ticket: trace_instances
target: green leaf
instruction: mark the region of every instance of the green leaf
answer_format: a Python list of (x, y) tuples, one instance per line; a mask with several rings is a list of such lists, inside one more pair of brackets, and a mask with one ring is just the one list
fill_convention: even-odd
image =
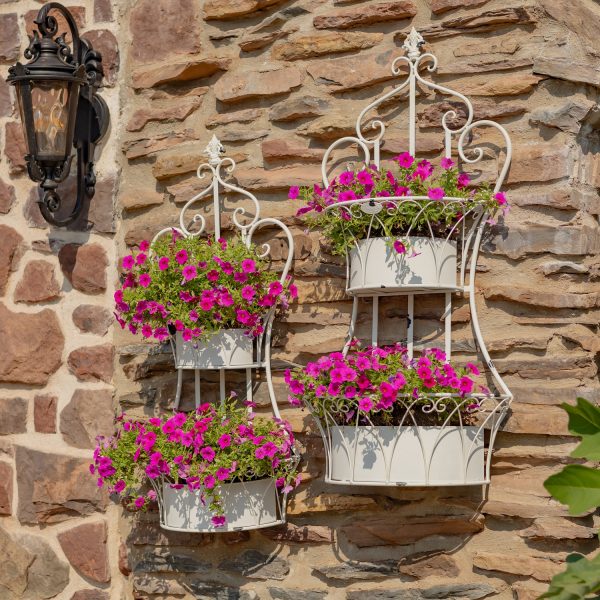
[(582, 441), (571, 454), (572, 457), (577, 458), (585, 458), (594, 461), (600, 461), (600, 432), (592, 435), (583, 436)]
[(546, 598), (551, 598), (555, 600), (579, 600), (590, 597), (590, 594), (595, 594), (600, 592), (600, 553), (590, 560), (578, 554), (571, 554), (567, 559), (567, 568), (564, 572), (554, 576), (547, 592), (540, 597), (540, 600)]
[(569, 414), (569, 429), (572, 434), (580, 436), (593, 435), (600, 433), (600, 407), (599, 407), (580, 397), (575, 406), (565, 403), (560, 406)]
[(600, 505), (600, 471), (580, 465), (568, 465), (560, 472), (549, 477), (543, 484), (553, 497), (569, 507), (569, 512), (573, 515), (577, 515)]

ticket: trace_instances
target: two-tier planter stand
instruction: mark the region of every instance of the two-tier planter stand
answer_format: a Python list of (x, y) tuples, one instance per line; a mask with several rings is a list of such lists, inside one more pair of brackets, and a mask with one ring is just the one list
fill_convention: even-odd
[[(496, 435), (512, 401), (512, 395), (490, 358), (479, 324), (475, 290), (475, 276), (481, 240), (488, 217), (482, 205), (470, 210), (465, 209), (452, 231), (442, 238), (436, 237), (432, 223), (428, 224), (429, 234), (407, 235), (411, 252), (402, 255), (395, 252), (388, 240), (371, 236), (371, 226), (365, 239), (353, 239), (347, 258), (347, 293), (354, 297), (346, 353), (354, 336), (360, 300), (370, 300), (372, 304), (371, 345), (377, 345), (379, 337), (379, 301), (381, 297), (404, 296), (407, 300), (407, 332), (405, 341), (410, 359), (415, 351), (414, 308), (423, 295), (441, 295), (444, 299), (444, 350), (449, 360), (452, 349), (452, 297), (458, 293), (468, 296), (474, 337), (496, 389), (493, 393), (462, 396), (446, 394), (403, 398), (404, 416), (400, 426), (375, 426), (364, 422), (364, 416), (353, 416), (343, 425), (330, 414), (315, 416), (324, 441), (326, 456), (326, 482), (334, 484), (400, 486), (475, 485), (489, 483), (492, 451)], [(329, 186), (328, 163), (334, 149), (356, 144), (363, 163), (379, 167), (386, 128), (382, 121), (368, 117), (369, 113), (383, 104), (389, 107), (395, 97), (408, 98), (408, 153), (416, 155), (417, 121), (416, 101), (419, 87), (455, 97), (465, 105), (466, 116), (463, 125), (452, 129), (451, 122), (458, 116), (454, 110), (447, 111), (441, 118), (444, 141), (444, 156), (450, 158), (454, 151), (463, 163), (475, 164), (485, 156), (482, 148), (467, 148), (475, 128), (494, 127), (504, 140), (504, 160), (493, 192), (500, 190), (511, 161), (511, 142), (504, 128), (490, 120), (473, 121), (473, 105), (464, 95), (425, 79), (420, 71), (434, 72), (437, 67), (437, 58), (429, 53), (422, 53), (423, 37), (413, 28), (403, 46), (406, 54), (395, 59), (391, 68), (394, 75), (403, 76), (402, 67), (409, 67), (403, 82), (367, 106), (358, 116), (355, 135), (336, 140), (325, 153), (322, 164), (323, 186)], [(409, 202), (421, 214), (433, 202), (449, 205), (466, 202), (463, 198), (445, 197), (438, 201), (416, 196), (349, 200), (332, 204), (326, 210), (345, 211), (347, 220), (368, 214), (372, 225), (378, 222), (383, 211), (401, 210)], [(440, 426), (420, 425), (423, 415), (447, 412), (449, 406), (450, 414)], [(472, 419), (463, 419), (464, 410), (472, 404), (479, 406)]]
[[(185, 486), (178, 489), (166, 482), (157, 480), (155, 487), (159, 503), (161, 527), (171, 530), (194, 532), (222, 532), (248, 530), (274, 526), (285, 522), (287, 494), (278, 489), (273, 479), (256, 480), (228, 483), (221, 486), (220, 495), (226, 519), (225, 526), (215, 527), (211, 521), (211, 511), (203, 503), (201, 491), (191, 491)], [(171, 337), (177, 380), (174, 409), (179, 409), (182, 392), (183, 372), (188, 369), (194, 372), (194, 388), (195, 406), (199, 407), (202, 401), (201, 372), (209, 370), (219, 371), (220, 403), (227, 401), (226, 372), (235, 369), (246, 371), (246, 400), (251, 404), (253, 397), (253, 371), (264, 370), (273, 416), (277, 420), (281, 418), (272, 381), (271, 364), (271, 339), (276, 310), (273, 306), (263, 317), (264, 333), (255, 339), (246, 336), (243, 329), (225, 329), (212, 335), (208, 341), (184, 341), (179, 333)], [(222, 231), (223, 193), (234, 194), (251, 202), (253, 212), (251, 216), (243, 206), (236, 206), (231, 215), (231, 221), (248, 247), (252, 244), (255, 232), (264, 227), (280, 229), (287, 239), (288, 252), (279, 281), (283, 286), (289, 273), (294, 253), (294, 242), (291, 232), (280, 220), (273, 218), (260, 218), (260, 205), (255, 195), (225, 180), (236, 167), (232, 158), (222, 156), (224, 150), (219, 140), (214, 135), (206, 148), (208, 162), (198, 166), (197, 177), (203, 180), (208, 173), (210, 180), (206, 187), (183, 206), (180, 214), (179, 227), (168, 227), (158, 232), (153, 241), (164, 235), (172, 235), (173, 230), (186, 237), (201, 236), (206, 233), (207, 220), (203, 214), (196, 212), (191, 219), (186, 219), (187, 212), (200, 201), (211, 199), (214, 222), (214, 237), (219, 240)], [(262, 242), (261, 258), (270, 255), (270, 245)], [(297, 461), (295, 453), (292, 460)]]

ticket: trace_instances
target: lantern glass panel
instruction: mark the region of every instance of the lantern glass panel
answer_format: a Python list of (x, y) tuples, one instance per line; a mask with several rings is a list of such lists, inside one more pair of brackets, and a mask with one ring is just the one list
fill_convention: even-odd
[(64, 81), (40, 81), (31, 81), (31, 95), (33, 111), (33, 120), (37, 149), (37, 158), (43, 160), (62, 160), (71, 153), (72, 140), (68, 140), (69, 126), (70, 82)]

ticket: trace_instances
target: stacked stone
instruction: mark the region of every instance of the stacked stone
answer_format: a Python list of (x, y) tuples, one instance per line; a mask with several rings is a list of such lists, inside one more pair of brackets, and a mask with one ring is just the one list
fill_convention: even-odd
[[(419, 29), (440, 61), (436, 79), (473, 99), (476, 119), (495, 119), (509, 130), (514, 146), (513, 164), (505, 187), (514, 208), (488, 239), (477, 269), (482, 330), (498, 369), (516, 395), (511, 418), (499, 438), (488, 497), (478, 489), (383, 489), (326, 487), (322, 482), (322, 446), (314, 425), (305, 412), (286, 409), (306, 453), (305, 482), (291, 501), (288, 526), (259, 532), (213, 536), (194, 536), (157, 531), (154, 515), (136, 520), (128, 543), (132, 556), (134, 588), (140, 596), (314, 599), (319, 598), (535, 598), (573, 549), (592, 551), (594, 517), (573, 518), (546, 494), (541, 482), (563, 462), (573, 446), (559, 403), (581, 395), (598, 400), (596, 356), (600, 346), (594, 327), (600, 311), (597, 278), (600, 243), (597, 219), (600, 209), (594, 107), (599, 75), (595, 63), (600, 46), (589, 24), (600, 15), (592, 0), (573, 5), (562, 0), (524, 3), (471, 0), (294, 2), (207, 0), (202, 7), (191, 0), (139, 0), (128, 14), (133, 46), (128, 61), (129, 89), (125, 91), (127, 128), (123, 141), (124, 163), (120, 199), (123, 210), (123, 244), (131, 246), (177, 220), (181, 205), (204, 187), (194, 174), (209, 136), (216, 133), (237, 161), (236, 181), (259, 195), (264, 213), (282, 218), (293, 230), (297, 248), (293, 269), (301, 298), (279, 329), (277, 359), (302, 362), (341, 347), (349, 320), (350, 302), (344, 293), (344, 262), (329, 255), (318, 233), (307, 233), (295, 215), (297, 204), (286, 199), (289, 185), (319, 182), (322, 153), (334, 139), (354, 132), (355, 118), (365, 105), (393, 84), (390, 66), (411, 26)], [(119, 396), (130, 410), (169, 404), (175, 381), (166, 371), (169, 355), (132, 344), (129, 335), (118, 339), (123, 370), (117, 375)], [(457, 102), (423, 98), (418, 107), (418, 155), (435, 160), (442, 151), (441, 116), (450, 109), (464, 110)], [(397, 301), (381, 301), (382, 344), (403, 338), (406, 307)], [(454, 351), (467, 355), (474, 351), (467, 308), (459, 301), (454, 309)], [(420, 301), (414, 334), (434, 338), (440, 330), (438, 299)], [(394, 105), (381, 110), (388, 123), (384, 159), (406, 149), (406, 133), (392, 119)], [(499, 165), (487, 155), (481, 165), (484, 179), (496, 177)], [(285, 388), (276, 375), (277, 390), (285, 403)]]
[[(600, 78), (596, 63), (600, 48), (596, 28), (600, 11), (594, 1), (406, 0), (296, 0), (126, 0), (67, 1), (113, 65), (104, 94), (109, 100), (114, 124), (99, 166), (101, 182), (88, 219), (95, 223), (91, 232), (48, 232), (35, 209), (36, 191), (24, 175), (23, 145), (10, 91), (0, 81), (0, 127), (3, 132), (3, 159), (0, 163), (0, 212), (6, 215), (0, 240), (1, 331), (0, 378), (5, 384), (0, 410), (0, 543), (23, 568), (9, 571), (0, 563), (0, 594), (11, 596), (82, 598), (255, 598), (291, 600), (382, 598), (536, 598), (571, 551), (591, 552), (597, 547), (595, 515), (573, 518), (545, 492), (542, 482), (565, 462), (574, 445), (559, 404), (581, 395), (598, 402), (597, 357), (600, 296), (598, 292), (600, 187), (595, 105)], [(216, 132), (238, 164), (236, 181), (259, 195), (264, 216), (277, 216), (292, 228), (296, 243), (294, 273), (301, 297), (277, 332), (277, 360), (302, 362), (342, 346), (352, 307), (344, 292), (344, 261), (331, 256), (318, 233), (307, 233), (286, 193), (288, 186), (318, 182), (323, 151), (335, 138), (353, 133), (355, 117), (366, 104), (394, 84), (389, 67), (412, 25), (422, 33), (440, 62), (435, 80), (473, 98), (476, 119), (494, 119), (508, 129), (515, 149), (506, 187), (513, 210), (490, 234), (478, 266), (479, 312), (483, 333), (496, 365), (515, 396), (512, 415), (497, 440), (489, 492), (474, 488), (337, 488), (322, 484), (323, 446), (310, 416), (296, 409), (282, 411), (293, 424), (305, 456), (304, 482), (291, 501), (287, 526), (237, 534), (197, 535), (161, 531), (155, 513), (120, 518), (84, 472), (95, 434), (110, 428), (113, 382), (119, 404), (133, 414), (146, 414), (167, 407), (176, 386), (169, 352), (118, 331), (107, 332), (110, 291), (117, 275), (116, 256), (166, 226), (177, 224), (181, 205), (204, 187), (194, 174), (209, 138)], [(40, 6), (32, 0), (0, 1), (0, 58), (3, 75), (25, 41), (25, 13)], [(441, 115), (456, 104), (423, 98), (418, 107), (418, 156), (435, 160), (442, 150)], [(405, 332), (406, 307), (396, 302), (380, 302), (381, 343), (396, 342)], [(419, 302), (414, 335), (434, 340), (440, 331), (438, 299)], [(474, 354), (468, 311), (460, 301), (454, 307), (456, 357)], [(388, 105), (380, 115), (389, 125), (383, 159), (406, 150), (406, 132), (393, 120), (396, 105)], [(480, 166), (483, 178), (495, 177), (499, 165), (487, 154)], [(113, 219), (112, 197), (118, 181), (118, 217)], [(280, 399), (286, 400), (281, 374), (274, 379)], [(51, 570), (53, 577), (41, 584), (38, 569)], [(112, 375), (111, 341), (116, 346), (117, 368)], [(117, 529), (127, 544), (120, 553)]]
[[(24, 145), (14, 91), (4, 81), (10, 64), (21, 58), (40, 2), (3, 0), (0, 5), (0, 128), (2, 135), (0, 170), (0, 331), (0, 553), (0, 597), (6, 600), (60, 598), (79, 600), (105, 600), (120, 596), (122, 587), (118, 566), (117, 508), (109, 506), (107, 495), (98, 488), (88, 469), (96, 435), (111, 433), (115, 402), (112, 384), (114, 349), (109, 332), (112, 321), (110, 306), (114, 276), (114, 241), (115, 223), (113, 204), (117, 167), (110, 141), (98, 166), (99, 190), (89, 215), (66, 231), (49, 229), (37, 208), (38, 190), (25, 174)], [(110, 0), (90, 0), (71, 7), (78, 24), (96, 48), (104, 54), (107, 73), (105, 96), (116, 107), (117, 94), (118, 54), (113, 11)], [(76, 182), (72, 176), (61, 189), (66, 199), (73, 196)], [(61, 31), (67, 31), (66, 24), (59, 20)]]

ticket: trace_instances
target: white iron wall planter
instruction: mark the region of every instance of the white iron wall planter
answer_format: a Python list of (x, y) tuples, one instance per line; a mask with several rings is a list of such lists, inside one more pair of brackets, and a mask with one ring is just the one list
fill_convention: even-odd
[[(415, 296), (422, 294), (444, 294), (444, 350), (449, 360), (452, 352), (452, 295), (457, 292), (468, 296), (474, 338), (496, 390), (489, 394), (473, 394), (466, 397), (432, 396), (405, 400), (405, 417), (400, 427), (375, 427), (371, 422), (347, 422), (343, 425), (330, 414), (317, 415), (311, 407), (323, 437), (326, 455), (325, 482), (349, 485), (476, 485), (489, 483), (492, 452), (496, 435), (508, 411), (512, 394), (491, 360), (480, 329), (475, 296), (475, 274), (483, 232), (489, 217), (482, 205), (460, 211), (461, 216), (443, 238), (436, 234), (435, 223), (428, 223), (425, 231), (414, 231), (417, 216), (406, 234), (415, 256), (395, 254), (388, 239), (371, 236), (372, 230), (384, 229), (381, 217), (387, 212), (409, 208), (419, 216), (433, 203), (444, 203), (449, 209), (466, 202), (463, 198), (446, 197), (435, 201), (427, 197), (413, 196), (347, 200), (329, 205), (326, 210), (346, 211), (346, 219), (371, 217), (365, 239), (353, 239), (347, 258), (347, 292), (353, 296), (353, 306), (347, 342), (343, 351), (347, 353), (355, 333), (359, 302), (370, 298), (372, 303), (371, 343), (377, 346), (379, 335), (379, 297), (384, 296), (407, 296), (407, 345), (409, 359), (415, 354), (414, 315)], [(493, 192), (499, 192), (509, 167), (512, 153), (511, 141), (504, 128), (490, 120), (473, 121), (473, 105), (464, 95), (424, 78), (422, 71), (435, 72), (438, 60), (435, 56), (420, 49), (426, 43), (413, 27), (404, 44), (405, 55), (395, 59), (390, 67), (394, 75), (403, 76), (402, 65), (408, 68), (406, 79), (362, 110), (356, 121), (356, 135), (339, 138), (326, 150), (322, 163), (323, 186), (329, 186), (328, 162), (334, 150), (356, 144), (362, 163), (379, 167), (386, 128), (381, 119), (367, 115), (382, 104), (389, 108), (392, 98), (399, 97), (408, 101), (407, 151), (414, 157), (416, 153), (418, 87), (454, 97), (464, 104), (466, 116), (462, 125), (454, 127), (450, 124), (458, 115), (450, 109), (441, 117), (445, 158), (458, 154), (458, 160), (469, 165), (481, 161), (484, 156), (483, 147), (471, 147), (474, 129), (493, 128), (502, 139), (504, 157)], [(423, 426), (423, 415), (447, 414), (447, 405), (452, 407), (451, 416), (434, 426)], [(471, 403), (481, 406), (472, 419), (464, 420), (465, 410)]]
[[(267, 311), (263, 319), (264, 333), (254, 340), (245, 336), (240, 329), (222, 330), (206, 341), (184, 342), (179, 334), (171, 340), (178, 377), (174, 409), (180, 405), (184, 370), (193, 370), (195, 375), (195, 404), (199, 407), (201, 400), (200, 371), (204, 369), (220, 371), (220, 396), (222, 403), (226, 397), (225, 370), (240, 368), (246, 370), (246, 387), (247, 399), (251, 402), (253, 389), (252, 369), (265, 369), (268, 389), (274, 415), (280, 417), (271, 377), (271, 340), (275, 311), (274, 307)], [(197, 173), (198, 179), (204, 179), (208, 172), (211, 179), (205, 188), (184, 205), (180, 213), (179, 226), (162, 229), (154, 238), (153, 242), (163, 235), (170, 235), (174, 230), (186, 237), (198, 237), (206, 232), (206, 218), (198, 212), (193, 215), (191, 221), (195, 228), (190, 229), (186, 223), (186, 212), (198, 202), (211, 196), (214, 219), (214, 235), (216, 239), (221, 238), (223, 204), (222, 192), (233, 193), (250, 201), (254, 212), (251, 217), (243, 206), (237, 206), (232, 212), (231, 221), (248, 247), (253, 243), (253, 237), (258, 230), (266, 226), (281, 229), (287, 240), (288, 252), (280, 278), (280, 283), (285, 284), (292, 263), (294, 252), (294, 242), (290, 229), (279, 220), (272, 218), (260, 218), (260, 205), (256, 197), (248, 191), (223, 179), (235, 170), (235, 160), (220, 156), (225, 150), (214, 134), (205, 151), (209, 160), (198, 167)], [(271, 249), (269, 243), (263, 243), (261, 257), (268, 256)], [(246, 216), (247, 222), (240, 221)]]
[[(161, 527), (176, 531), (199, 532), (219, 532), (249, 530), (283, 524), (286, 519), (287, 493), (277, 488), (274, 478), (226, 483), (218, 487), (226, 525), (217, 527), (211, 522), (212, 514), (202, 490), (191, 491), (188, 487), (175, 488), (165, 479), (159, 478), (151, 481), (158, 498)], [(202, 398), (200, 374), (202, 370), (215, 370), (219, 372), (220, 402), (224, 403), (227, 397), (225, 371), (242, 368), (246, 375), (246, 401), (253, 402), (253, 370), (264, 369), (274, 419), (281, 419), (272, 381), (271, 366), (271, 340), (276, 307), (271, 307), (263, 317), (263, 333), (255, 339), (246, 336), (243, 329), (223, 329), (206, 340), (184, 341), (179, 331), (170, 339), (178, 378), (174, 406), (175, 411), (179, 408), (183, 384), (183, 372), (191, 369), (194, 373), (195, 407), (201, 406)], [(244, 207), (238, 206), (232, 211), (231, 220), (247, 247), (251, 246), (255, 233), (265, 227), (280, 229), (287, 241), (288, 251), (279, 281), (282, 285), (286, 283), (294, 253), (294, 242), (291, 232), (280, 220), (273, 218), (260, 218), (260, 204), (253, 194), (224, 180), (235, 168), (234, 159), (220, 156), (225, 150), (214, 134), (205, 151), (209, 161), (198, 166), (197, 175), (200, 180), (209, 174), (210, 180), (206, 187), (184, 205), (180, 213), (179, 226), (162, 229), (153, 239), (153, 244), (160, 236), (171, 235), (174, 230), (184, 237), (199, 237), (206, 232), (206, 218), (198, 212), (192, 216), (190, 229), (186, 223), (186, 213), (197, 202), (207, 198), (212, 198), (215, 240), (221, 237), (223, 202), (222, 193), (234, 194), (249, 200), (253, 209), (253, 216), (249, 215)], [(260, 257), (267, 257), (271, 249), (269, 243), (262, 243)], [(299, 458), (293, 450), (290, 461), (297, 463)]]
[(354, 247), (348, 252), (349, 268), (347, 292), (354, 295), (391, 294), (408, 291), (439, 290), (457, 291), (457, 241), (423, 236), (409, 236), (408, 242), (414, 255), (398, 254), (392, 247), (393, 240), (389, 238), (373, 237), (357, 241)]
[(191, 491), (185, 487), (175, 489), (165, 482), (158, 491), (161, 527), (169, 530), (191, 532), (225, 532), (264, 528), (280, 524), (285, 521), (285, 514), (281, 513), (278, 493), (274, 479), (262, 479), (253, 481), (228, 483), (221, 486), (220, 496), (226, 521), (224, 526), (216, 527), (211, 520), (213, 514), (202, 498), (203, 490)]

